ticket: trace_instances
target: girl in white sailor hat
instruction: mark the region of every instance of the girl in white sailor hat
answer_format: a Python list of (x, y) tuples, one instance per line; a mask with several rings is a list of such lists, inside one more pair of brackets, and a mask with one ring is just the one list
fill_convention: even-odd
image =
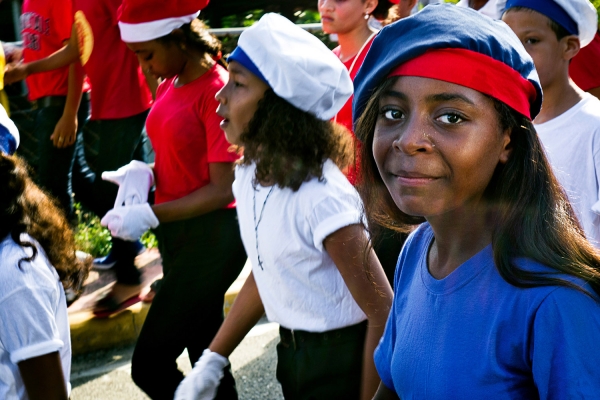
[[(177, 368), (176, 359), (186, 348), (192, 364), (196, 362), (223, 322), (223, 295), (240, 272), (247, 259), (240, 236), (231, 184), (234, 178), (233, 163), (239, 156), (230, 147), (219, 125), (222, 119), (215, 113), (218, 105), (214, 95), (227, 83), (228, 73), (219, 63), (220, 43), (206, 31), (197, 17), (206, 0), (180, 0), (167, 3), (161, 0), (124, 0), (118, 20), (122, 39), (137, 56), (142, 67), (153, 75), (164, 79), (158, 88), (155, 102), (146, 122), (146, 128), (155, 152), (155, 164), (151, 166), (136, 162), (104, 177), (120, 183), (119, 196), (126, 206), (119, 206), (108, 212), (102, 221), (115, 236), (128, 240), (137, 240), (148, 228), (154, 228), (157, 235), (163, 266), (164, 275), (140, 334), (132, 359), (132, 379), (153, 399), (171, 399), (184, 376)], [(220, 399), (237, 399), (234, 378), (227, 369), (218, 394)], [(156, 184), (155, 202), (151, 206), (147, 201), (148, 191), (154, 180)]]
[(230, 81), (217, 95), (220, 105), (217, 111), (224, 119), (221, 125), (229, 141), (243, 148), (244, 158), (238, 162), (233, 190), (237, 201), (242, 238), (252, 264), (252, 271), (221, 328), (192, 371), (179, 387), (175, 399), (211, 399), (215, 392), (228, 356), (265, 312), (269, 320), (280, 324), (277, 375), (286, 399), (367, 399), (373, 396), (379, 380), (374, 367), (372, 353), (381, 336), (392, 298), (391, 288), (374, 253), (368, 246), (369, 241), (361, 217), (362, 205), (358, 194), (339, 169), (349, 161), (350, 142), (347, 133), (329, 121), (352, 94), (352, 84), (346, 69), (320, 41), (279, 15), (269, 13), (240, 36), (238, 46), (229, 59)]

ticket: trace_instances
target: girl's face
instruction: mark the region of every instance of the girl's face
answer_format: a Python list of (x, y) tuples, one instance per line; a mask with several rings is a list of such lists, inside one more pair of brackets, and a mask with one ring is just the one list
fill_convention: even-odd
[(174, 43), (167, 43), (156, 40), (136, 43), (127, 43), (128, 48), (137, 55), (140, 66), (146, 73), (151, 75), (155, 78), (169, 79), (181, 73), (185, 65), (186, 59), (185, 55), (181, 49)]
[(373, 155), (380, 174), (397, 207), (407, 215), (429, 217), (444, 214), (456, 209), (477, 205), (490, 181), (498, 163), (506, 163), (510, 154), (510, 133), (501, 129), (493, 101), (479, 92), (462, 86), (433, 79), (417, 77), (399, 77), (394, 85), (380, 96), (379, 115), (376, 123), (373, 140)]
[(339, 34), (343, 34), (349, 32), (366, 23), (365, 14), (370, 14), (377, 5), (377, 0), (318, 0), (318, 8), (321, 18), (322, 26), (324, 32), (330, 34), (334, 33)]
[(226, 135), (227, 140), (232, 144), (239, 145), (243, 145), (240, 141), (240, 137), (247, 127), (258, 107), (258, 103), (263, 97), (265, 92), (269, 87), (268, 85), (238, 62), (232, 61), (229, 65), (229, 80), (225, 86), (215, 95), (220, 104), (217, 110), (217, 114), (224, 118), (220, 125)]

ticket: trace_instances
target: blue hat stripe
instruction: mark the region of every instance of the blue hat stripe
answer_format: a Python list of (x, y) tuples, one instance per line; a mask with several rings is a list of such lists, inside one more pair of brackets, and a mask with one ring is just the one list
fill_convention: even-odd
[(13, 155), (17, 148), (17, 142), (15, 138), (11, 132), (5, 126), (0, 124), (0, 151), (6, 154)]
[(238, 46), (234, 50), (228, 58), (227, 60), (228, 62), (235, 61), (241, 64), (251, 72), (263, 81), (268, 84), (269, 84), (267, 80), (256, 66), (248, 56), (242, 49), (242, 48)]
[(410, 17), (401, 20), (387, 26), (378, 33), (354, 81), (355, 89), (353, 104), (353, 115), (354, 123), (360, 117), (374, 89), (380, 85), (395, 67), (421, 55), (431, 49), (441, 49), (450, 48), (465, 49), (486, 55), (509, 66), (534, 85), (538, 96), (531, 105), (531, 119), (535, 117), (541, 108), (542, 94), (538, 76), (532, 60), (517, 37), (504, 22), (492, 20), (471, 9), (458, 7), (450, 4), (434, 4), (426, 7), (421, 11)]
[(564, 28), (570, 35), (579, 35), (578, 25), (562, 7), (553, 0), (508, 0), (505, 8), (505, 12), (514, 7), (523, 7), (531, 9), (544, 15)]

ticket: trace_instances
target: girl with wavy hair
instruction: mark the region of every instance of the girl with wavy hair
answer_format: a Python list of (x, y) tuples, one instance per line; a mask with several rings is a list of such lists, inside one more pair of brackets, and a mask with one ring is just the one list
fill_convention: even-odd
[(373, 251), (367, 248), (368, 240), (360, 215), (361, 203), (357, 192), (340, 171), (349, 162), (351, 145), (346, 131), (329, 121), (352, 94), (352, 85), (346, 69), (318, 39), (278, 14), (267, 14), (243, 33), (229, 60), (230, 82), (216, 95), (220, 103), (217, 113), (224, 119), (221, 126), (230, 142), (243, 148), (244, 157), (236, 167), (236, 178), (233, 186), (243, 242), (252, 264), (252, 270), (222, 326), (192, 371), (179, 387), (175, 399), (213, 398), (229, 355), (266, 311), (267, 319), (280, 324), (277, 375), (285, 398), (371, 399), (379, 381), (374, 369), (372, 355), (381, 335), (392, 296), (391, 288)]
[(81, 261), (76, 257), (73, 233), (59, 205), (32, 182), (25, 162), (13, 154), (18, 143), (6, 127), (16, 130), (0, 105), (0, 321), (0, 398), (67, 399), (70, 391), (69, 383), (71, 359), (70, 335), (65, 294), (64, 290), (70, 288), (79, 293), (89, 270), (91, 260)]
[(600, 393), (600, 374), (596, 365), (600, 350), (600, 255), (586, 239), (564, 192), (554, 176), (531, 120), (540, 112), (542, 93), (534, 63), (508, 26), (467, 9), (446, 5), (431, 5), (415, 15), (388, 26), (376, 38), (357, 77), (354, 107), (358, 138), (363, 142), (362, 165), (365, 186), (361, 187), (367, 218), (402, 232), (419, 226), (408, 238), (399, 259), (395, 277), (395, 297), (383, 338), (375, 353), (375, 363), (382, 382), (375, 399), (450, 399), (481, 398), (507, 399), (594, 398)]

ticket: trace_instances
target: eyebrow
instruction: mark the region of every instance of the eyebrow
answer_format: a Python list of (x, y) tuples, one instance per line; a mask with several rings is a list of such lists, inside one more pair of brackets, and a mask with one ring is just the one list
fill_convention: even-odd
[[(474, 102), (468, 98), (460, 94), (456, 93), (441, 93), (432, 95), (426, 97), (426, 102), (431, 103), (437, 103), (447, 101), (456, 101), (463, 102), (472, 106), (476, 106)], [(388, 90), (382, 94), (382, 97), (393, 97), (404, 101), (408, 101), (408, 96), (402, 92), (400, 92), (393, 90)]]
[(228, 70), (230, 73), (234, 73), (239, 75), (246, 76), (246, 72), (244, 69), (240, 68), (234, 64), (229, 64), (229, 66)]
[(434, 103), (448, 101), (456, 101), (463, 102), (472, 106), (476, 106), (474, 102), (468, 98), (460, 94), (456, 93), (438, 93), (440, 94), (431, 95), (426, 97), (426, 101), (430, 103)]

